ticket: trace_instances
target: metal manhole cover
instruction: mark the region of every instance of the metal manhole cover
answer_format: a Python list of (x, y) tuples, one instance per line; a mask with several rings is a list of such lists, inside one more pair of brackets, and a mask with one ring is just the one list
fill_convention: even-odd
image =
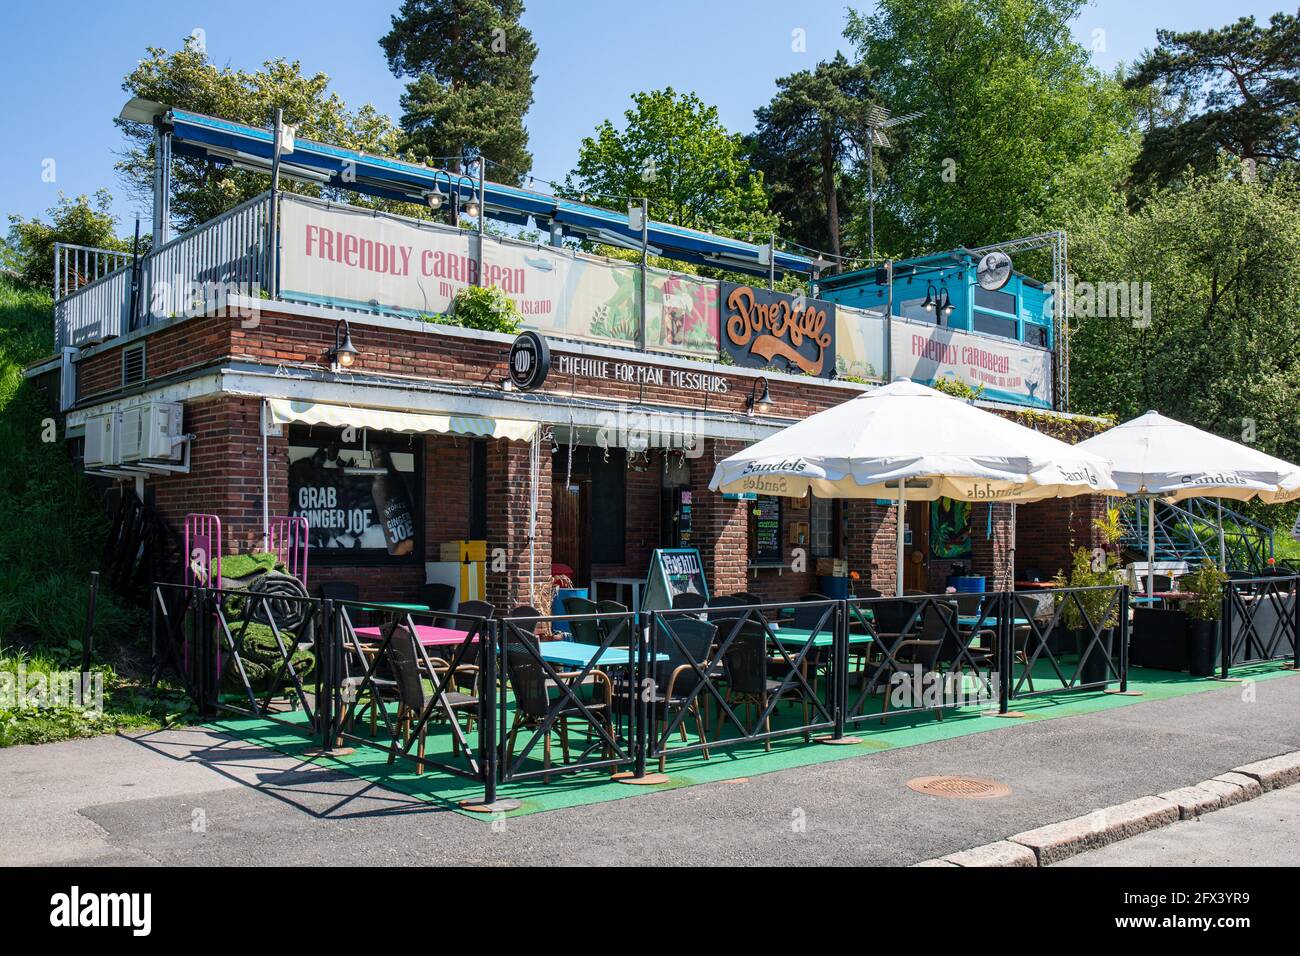
[(932, 776), (912, 779), (906, 785), (914, 791), (928, 795), (960, 799), (989, 799), (1007, 796), (1011, 793), (1010, 788), (1004, 784), (976, 778), (957, 776)]

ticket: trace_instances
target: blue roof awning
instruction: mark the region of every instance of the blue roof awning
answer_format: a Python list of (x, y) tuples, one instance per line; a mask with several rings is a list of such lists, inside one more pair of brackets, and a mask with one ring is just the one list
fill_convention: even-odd
[[(281, 156), (281, 173), (287, 177), (394, 200), (421, 202), (430, 191), (447, 189), (448, 175), (456, 182), (457, 174), (401, 160), (372, 156), (361, 152), (298, 138), (292, 152)], [(641, 232), (631, 228), (627, 214), (504, 184), (485, 182), (483, 191), (488, 217), (520, 225), (532, 218), (544, 229), (557, 222), (567, 235), (618, 245), (640, 248)], [(273, 150), (272, 131), (190, 112), (159, 107), (156, 118), (173, 133), (173, 153), (221, 164), (270, 173)], [(767, 275), (767, 247), (665, 223), (651, 221), (648, 232), (653, 253), (670, 259), (759, 275)], [(776, 250), (776, 274), (812, 275), (816, 264), (808, 257)], [(138, 112), (122, 117), (140, 121), (139, 101), (132, 101)]]

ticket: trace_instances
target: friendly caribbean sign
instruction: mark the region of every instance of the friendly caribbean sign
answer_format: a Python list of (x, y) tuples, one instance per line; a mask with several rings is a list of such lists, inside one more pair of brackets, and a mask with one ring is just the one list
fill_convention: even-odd
[(737, 365), (747, 367), (773, 366), (781, 371), (799, 372), (829, 378), (835, 370), (835, 307), (833, 303), (759, 289), (746, 285), (723, 282), (721, 286), (722, 311), (721, 322), (721, 342), (723, 350)]

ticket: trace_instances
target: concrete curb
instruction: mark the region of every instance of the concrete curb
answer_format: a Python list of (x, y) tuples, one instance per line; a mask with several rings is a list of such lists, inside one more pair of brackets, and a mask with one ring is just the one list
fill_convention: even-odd
[(1300, 751), (1244, 765), (1197, 784), (1138, 799), (1010, 836), (1004, 840), (914, 864), (914, 866), (991, 867), (1048, 866), (1085, 851), (1096, 849), (1181, 820), (1188, 820), (1219, 809), (1248, 801), (1266, 792), (1300, 783)]

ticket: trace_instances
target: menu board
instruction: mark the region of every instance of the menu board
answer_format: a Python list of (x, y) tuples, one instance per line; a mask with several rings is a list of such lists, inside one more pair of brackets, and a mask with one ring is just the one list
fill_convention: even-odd
[(761, 565), (783, 564), (782, 537), (782, 498), (774, 496), (758, 496), (750, 506), (752, 522), (753, 545), (752, 558), (754, 564)]
[(653, 552), (645, 592), (641, 604), (642, 611), (671, 609), (674, 596), (679, 594), (692, 593), (700, 594), (707, 602), (709, 593), (699, 552), (696, 548), (674, 548), (670, 549), (657, 549)]
[(688, 547), (692, 544), (692, 491), (688, 489), (682, 489), (678, 492), (679, 496), (677, 531), (679, 546)]

